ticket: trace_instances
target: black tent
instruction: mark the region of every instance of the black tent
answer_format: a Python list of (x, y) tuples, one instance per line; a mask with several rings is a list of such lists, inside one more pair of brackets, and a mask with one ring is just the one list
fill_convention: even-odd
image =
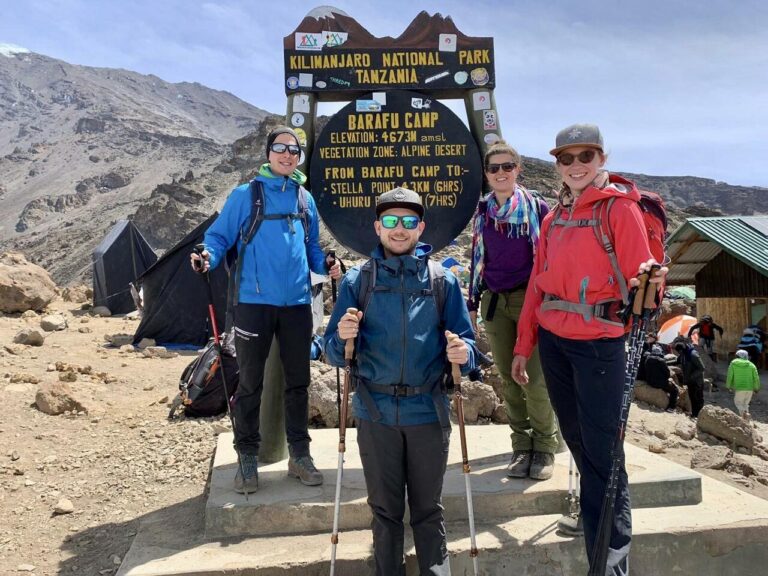
[[(134, 342), (138, 343), (143, 338), (152, 338), (160, 345), (191, 345), (202, 347), (211, 335), (208, 316), (208, 295), (204, 277), (194, 272), (190, 264), (190, 254), (195, 244), (201, 243), (205, 232), (218, 214), (214, 213), (209, 219), (202, 223), (162, 256), (159, 260), (136, 281), (135, 285), (143, 290), (143, 312), (141, 321), (134, 336)], [(210, 273), (219, 330), (223, 329), (225, 320), (228, 276), (223, 263)]]
[(119, 221), (109, 232), (92, 254), (93, 264), (93, 289), (95, 306), (106, 306), (114, 314), (127, 313), (137, 309), (130, 291), (130, 285), (157, 261), (157, 256), (132, 221)]

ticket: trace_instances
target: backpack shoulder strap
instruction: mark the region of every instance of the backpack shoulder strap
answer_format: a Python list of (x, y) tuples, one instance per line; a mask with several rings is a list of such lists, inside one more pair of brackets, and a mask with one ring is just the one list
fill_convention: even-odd
[(247, 231), (241, 234), (243, 245), (247, 245), (256, 233), (263, 222), (264, 204), (264, 197), (263, 184), (259, 181), (255, 179), (250, 182), (251, 200), (251, 207), (250, 222)]
[(613, 243), (612, 232), (610, 227), (609, 212), (617, 197), (613, 196), (607, 200), (600, 200), (593, 205), (593, 229), (597, 239), (607, 254), (614, 272), (614, 276), (619, 286), (622, 301), (625, 305), (629, 303), (629, 292), (627, 286), (627, 282), (621, 271)]
[(442, 264), (431, 260), (427, 260), (430, 285), (431, 290), (441, 322), (441, 329), (443, 326), (444, 309), (445, 299), (445, 270)]
[(371, 258), (360, 267), (360, 278), (358, 294), (358, 310), (362, 311), (365, 315), (376, 284), (377, 266), (375, 259)]

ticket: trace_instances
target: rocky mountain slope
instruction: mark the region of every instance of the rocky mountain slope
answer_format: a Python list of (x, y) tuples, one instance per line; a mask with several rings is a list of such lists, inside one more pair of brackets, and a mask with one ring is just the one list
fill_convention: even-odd
[[(283, 120), (225, 93), (191, 83), (169, 84), (160, 79), (128, 71), (75, 66), (45, 56), (16, 50), (0, 51), (0, 250), (15, 249), (48, 270), (60, 286), (90, 278), (92, 252), (117, 219), (132, 218), (155, 250), (165, 250), (219, 206), (231, 188), (251, 177), (262, 159), (267, 132)], [(688, 216), (753, 213), (768, 213), (768, 188), (736, 186), (695, 177), (664, 177), (627, 174), (642, 187), (660, 192), (670, 209), (671, 230)], [(523, 183), (552, 199), (558, 183), (552, 162), (526, 157)], [(328, 118), (318, 120), (318, 135)], [(324, 243), (331, 239), (323, 232)]]
[[(268, 113), (226, 93), (191, 83), (170, 84), (158, 78), (128, 71), (75, 66), (34, 53), (0, 50), (0, 202), (0, 242), (4, 247), (15, 246), (52, 271), (60, 283), (89, 274), (91, 252), (114, 222), (130, 216), (147, 200), (158, 185), (174, 186), (175, 181), (210, 172), (227, 155), (232, 141), (257, 129)], [(232, 187), (233, 180), (224, 175), (211, 182), (200, 182), (202, 194), (218, 197)]]

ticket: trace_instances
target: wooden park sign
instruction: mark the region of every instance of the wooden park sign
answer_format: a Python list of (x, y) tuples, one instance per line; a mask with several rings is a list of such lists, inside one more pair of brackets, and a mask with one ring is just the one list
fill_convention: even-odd
[[(482, 190), (481, 153), (501, 135), (494, 99), (495, 76), (492, 38), (464, 36), (450, 19), (421, 12), (398, 38), (376, 38), (353, 19), (338, 9), (325, 7), (311, 11), (291, 35), (284, 37), (285, 83), (288, 98), (287, 121), (302, 139), (307, 153), (299, 167), (309, 174), (309, 183), (323, 220), (339, 243), (366, 256), (378, 242), (373, 229), (376, 196), (399, 185), (420, 192), (425, 206), (427, 227), (423, 239), (439, 250), (458, 235), (470, 219)], [(316, 105), (324, 101), (349, 101), (343, 109), (332, 117), (315, 143)], [(463, 98), (470, 129), (448, 108), (437, 99)]]

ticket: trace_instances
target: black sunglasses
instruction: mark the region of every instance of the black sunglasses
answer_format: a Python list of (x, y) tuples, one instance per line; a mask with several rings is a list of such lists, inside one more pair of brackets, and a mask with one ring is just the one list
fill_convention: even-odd
[(596, 154), (596, 150), (592, 149), (581, 151), (578, 155), (565, 152), (557, 156), (557, 162), (565, 166), (569, 166), (573, 163), (575, 159), (578, 159), (580, 163), (585, 164), (591, 163)]
[(512, 172), (516, 168), (516, 164), (513, 162), (507, 162), (500, 164), (488, 164), (486, 167), (486, 171), (492, 174), (496, 174), (501, 168), (505, 172)]
[(380, 217), (381, 225), (386, 229), (393, 229), (397, 227), (398, 222), (401, 222), (404, 229), (409, 230), (413, 230), (417, 228), (420, 222), (420, 218), (418, 216), (408, 215), (403, 216), (391, 215), (385, 215)]
[(270, 146), (270, 150), (278, 154), (282, 154), (287, 150), (290, 154), (295, 156), (300, 154), (301, 150), (299, 146), (294, 144), (274, 143)]

